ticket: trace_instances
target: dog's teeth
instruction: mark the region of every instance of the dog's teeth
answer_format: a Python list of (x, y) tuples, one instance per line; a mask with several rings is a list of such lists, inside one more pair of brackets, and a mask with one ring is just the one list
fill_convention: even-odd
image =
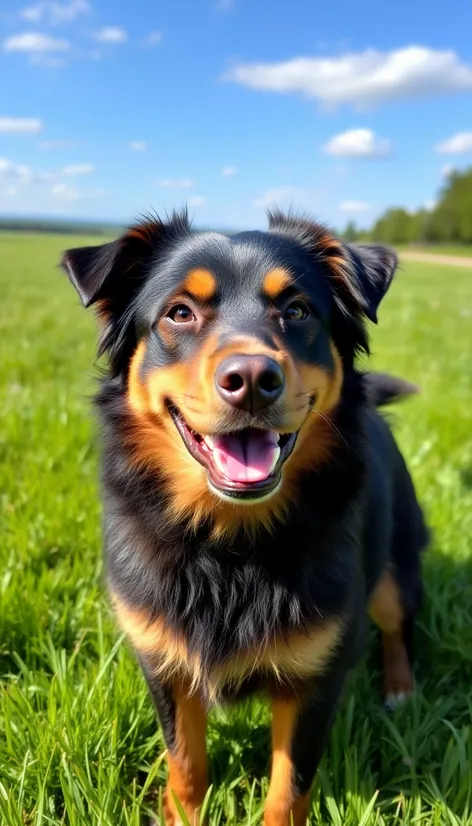
[(276, 466), (280, 456), (281, 451), (280, 447), (277, 446), (274, 450), (274, 455), (270, 470), (271, 474), (274, 470)]
[(214, 444), (212, 438), (209, 436), (205, 436), (204, 439), (205, 443), (210, 450), (213, 450), (214, 448)]

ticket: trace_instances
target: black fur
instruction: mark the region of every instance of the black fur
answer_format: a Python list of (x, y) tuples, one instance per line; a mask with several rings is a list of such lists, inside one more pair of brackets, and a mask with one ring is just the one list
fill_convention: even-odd
[[(427, 532), (407, 469), (388, 427), (374, 408), (415, 391), (411, 384), (379, 374), (362, 375), (354, 368), (357, 351), (369, 349), (364, 317), (376, 320), (378, 306), (392, 279), (396, 263), (394, 254), (382, 248), (350, 247), (328, 238), (324, 227), (277, 213), (270, 216), (269, 233), (246, 232), (229, 238), (215, 234), (193, 235), (184, 214), (165, 224), (144, 222), (138, 231), (103, 247), (66, 252), (63, 264), (86, 306), (99, 302), (107, 323), (99, 349), (108, 353), (110, 366), (96, 400), (103, 431), (102, 475), (105, 512), (105, 550), (110, 587), (130, 608), (146, 612), (150, 619), (164, 617), (167, 627), (185, 639), (190, 653), (198, 653), (202, 663), (201, 697), (206, 701), (206, 679), (216, 667), (241, 654), (263, 648), (277, 637), (312, 628), (315, 623), (344, 615), (346, 628), (339, 648), (325, 675), (290, 681), (283, 688), (274, 676), (256, 669), (241, 685), (223, 685), (219, 699), (232, 699), (254, 690), (295, 693), (301, 697), (301, 711), (292, 747), (296, 788), (301, 794), (309, 788), (324, 745), (347, 672), (361, 652), (368, 598), (388, 564), (400, 589), (405, 616), (404, 631), (410, 648), (411, 626), (420, 601), (420, 552), (427, 542)], [(213, 306), (222, 342), (248, 329), (267, 343), (282, 335), (280, 324), (269, 315), (259, 292), (265, 272), (276, 266), (287, 266), (313, 308), (313, 316), (304, 327), (282, 328), (286, 347), (300, 363), (318, 364), (329, 373), (333, 368), (328, 342), (334, 341), (343, 361), (344, 377), (340, 401), (330, 419), (337, 438), (328, 462), (300, 474), (296, 497), (270, 531), (262, 526), (253, 534), (241, 528), (229, 539), (215, 540), (211, 517), (194, 529), (188, 519), (170, 520), (166, 509), (170, 495), (164, 473), (131, 464), (129, 453), (130, 412), (125, 394), (129, 361), (140, 339), (148, 340), (144, 372), (191, 358), (207, 333), (184, 331), (174, 343), (166, 345), (153, 326), (185, 274), (191, 267), (205, 267), (216, 273), (219, 287)], [(140, 658), (171, 749), (174, 736), (172, 687), (155, 678), (153, 657)], [(343, 267), (337, 272), (329, 264), (334, 257)]]

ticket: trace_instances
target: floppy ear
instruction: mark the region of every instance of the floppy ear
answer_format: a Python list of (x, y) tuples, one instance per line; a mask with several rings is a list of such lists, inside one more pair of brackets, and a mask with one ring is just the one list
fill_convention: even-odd
[(294, 213), (285, 214), (279, 210), (268, 211), (270, 232), (291, 237), (297, 241), (310, 252), (315, 261), (323, 263), (327, 268), (331, 285), (335, 295), (343, 307), (356, 314), (360, 312), (373, 322), (377, 323), (377, 309), (390, 284), (397, 266), (397, 257), (393, 251), (380, 245), (354, 245), (342, 243), (331, 231), (321, 224)]
[(83, 304), (86, 308), (98, 300), (102, 286), (110, 277), (124, 247), (123, 239), (119, 239), (113, 242), (98, 246), (74, 248), (67, 251), (63, 254), (61, 265), (78, 293)]
[(132, 303), (147, 278), (150, 268), (164, 252), (167, 245), (191, 232), (186, 211), (180, 214), (174, 214), (166, 224), (153, 217), (133, 226), (117, 240), (98, 246), (77, 248), (65, 251), (60, 264), (77, 291), (85, 308), (95, 304), (102, 323), (98, 351), (99, 356), (108, 351), (112, 373), (116, 376), (126, 365), (127, 359), (136, 345), (136, 333), (133, 326)]
[(398, 262), (396, 254), (389, 248), (379, 245), (349, 245), (345, 244), (350, 264), (348, 271), (344, 276), (344, 285), (363, 313), (372, 322), (377, 323), (377, 308), (388, 289), (393, 278)]
[(156, 255), (166, 242), (190, 231), (187, 213), (173, 214), (169, 222), (163, 223), (156, 216), (131, 226), (118, 240), (98, 246), (83, 247), (68, 250), (62, 255), (61, 265), (79, 294), (83, 306), (87, 307), (102, 299), (112, 298), (128, 289), (132, 291), (133, 284), (140, 280), (145, 266), (152, 257)]

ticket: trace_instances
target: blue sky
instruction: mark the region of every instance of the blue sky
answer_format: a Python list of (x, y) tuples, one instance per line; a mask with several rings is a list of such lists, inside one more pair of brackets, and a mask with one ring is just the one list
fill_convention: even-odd
[(265, 226), (264, 209), (272, 204), (294, 205), (339, 228), (350, 218), (365, 226), (386, 207), (397, 203), (411, 209), (432, 204), (448, 169), (472, 165), (472, 5), (469, 0), (449, 0), (448, 4), (406, 0), (383, 4), (369, 0), (289, 0), (1, 0), (0, 15), (0, 214), (57, 215), (125, 221), (152, 207), (159, 212), (188, 204), (196, 224), (232, 228)]

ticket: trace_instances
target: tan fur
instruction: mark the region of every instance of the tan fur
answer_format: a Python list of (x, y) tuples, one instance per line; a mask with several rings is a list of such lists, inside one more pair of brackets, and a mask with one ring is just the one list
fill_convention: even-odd
[(274, 299), (278, 297), (287, 287), (293, 284), (293, 279), (290, 273), (282, 267), (278, 267), (269, 271), (268, 271), (264, 278), (262, 286), (263, 291), (269, 298)]
[(164, 803), (165, 818), (167, 826), (178, 826), (182, 821), (173, 795), (177, 796), (191, 826), (200, 826), (200, 811), (208, 786), (208, 773), (205, 738), (206, 730), (206, 712), (198, 696), (189, 696), (188, 692), (178, 687), (173, 688), (175, 708), (175, 746), (167, 755), (169, 774)]
[(198, 300), (203, 302), (211, 300), (215, 296), (217, 289), (217, 285), (215, 277), (210, 271), (203, 268), (197, 268), (190, 271), (187, 275), (181, 287), (181, 288), (189, 293)]
[(299, 798), (294, 797), (294, 768), (291, 756), (291, 749), (298, 712), (298, 705), (295, 699), (285, 700), (275, 699), (272, 704), (272, 765), (269, 789), (265, 805), (263, 826), (298, 826), (305, 826), (308, 813), (310, 798), (309, 793)]
[(384, 694), (387, 699), (392, 696), (397, 697), (404, 694), (404, 697), (411, 695), (414, 689), (414, 682), (411, 667), (406, 649), (400, 632), (396, 632), (388, 634), (382, 633), (383, 662), (384, 688)]
[(369, 607), (370, 616), (382, 632), (382, 641), (384, 668), (384, 692), (386, 697), (402, 695), (407, 696), (413, 692), (413, 676), (407, 652), (402, 635), (402, 627), (404, 620), (404, 612), (401, 602), (400, 591), (391, 571), (387, 568), (378, 582), (371, 597)]
[[(282, 517), (289, 503), (296, 494), (296, 486), (300, 470), (317, 466), (327, 460), (338, 435), (329, 417), (339, 398), (343, 376), (341, 359), (335, 347), (331, 346), (335, 368), (332, 375), (320, 368), (296, 364), (281, 347), (276, 351), (270, 350), (254, 339), (243, 338), (233, 340), (230, 345), (220, 348), (215, 335), (207, 339), (203, 348), (193, 360), (150, 371), (144, 379), (140, 374), (146, 348), (145, 340), (141, 341), (131, 361), (127, 396), (134, 427), (129, 430), (129, 444), (133, 462), (155, 470), (166, 477), (170, 497), (169, 519), (188, 517), (195, 528), (205, 518), (213, 521), (213, 537), (217, 539), (230, 536), (241, 528), (252, 534), (262, 526), (270, 530), (276, 519)], [(237, 352), (265, 354), (276, 359), (284, 371), (286, 379), (286, 417), (281, 432), (292, 432), (301, 429), (292, 455), (284, 466), (282, 488), (266, 502), (244, 506), (221, 502), (208, 488), (206, 470), (190, 456), (164, 404), (164, 399), (169, 398), (177, 405), (190, 427), (200, 434), (211, 434), (218, 430), (227, 412), (225, 405), (216, 392), (213, 379), (217, 365), (226, 357)], [(308, 414), (311, 393), (317, 393), (314, 409)]]
[(304, 634), (297, 632), (288, 637), (276, 638), (266, 647), (241, 654), (215, 668), (209, 673), (204, 673), (198, 654), (189, 652), (186, 642), (182, 635), (168, 628), (162, 618), (151, 620), (145, 611), (130, 608), (115, 593), (112, 597), (119, 623), (137, 650), (155, 658), (155, 668), (157, 673), (169, 680), (178, 678), (187, 680), (191, 693), (203, 686), (210, 697), (215, 701), (224, 685), (238, 684), (256, 670), (270, 673), (284, 684), (295, 678), (322, 673), (327, 666), (342, 636), (343, 622), (339, 617), (313, 627)]
[(371, 596), (369, 606), (369, 615), (382, 632), (388, 634), (398, 632), (401, 628), (403, 622), (404, 616), (399, 589), (390, 570), (386, 569), (379, 581), (377, 583)]

